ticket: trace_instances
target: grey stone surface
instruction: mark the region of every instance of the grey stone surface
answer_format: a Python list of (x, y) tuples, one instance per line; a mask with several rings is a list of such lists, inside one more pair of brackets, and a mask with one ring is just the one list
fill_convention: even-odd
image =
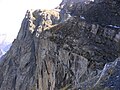
[(61, 16), (61, 12), (54, 10), (36, 10), (34, 11), (27, 11), (22, 23), (20, 30), (17, 37), (14, 41), (9, 51), (1, 58), (0, 67), (0, 90), (119, 90), (120, 78), (120, 57), (119, 59), (120, 54), (119, 29), (111, 28), (104, 27), (100, 25), (92, 23), (93, 24), (89, 23), (85, 20), (81, 20), (81, 18), (73, 15), (69, 18), (63, 15), (69, 15), (65, 11)]

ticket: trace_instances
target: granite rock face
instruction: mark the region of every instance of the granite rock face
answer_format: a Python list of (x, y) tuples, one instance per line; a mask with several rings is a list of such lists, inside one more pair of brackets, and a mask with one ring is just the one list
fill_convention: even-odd
[[(116, 28), (104, 27), (99, 24), (94, 23), (90, 23), (86, 20), (80, 17), (75, 14), (72, 15), (66, 12), (62, 11), (67, 9), (64, 8), (59, 10), (43, 10), (27, 11), (22, 23), (20, 30), (17, 37), (14, 41), (9, 51), (1, 58), (0, 67), (0, 90), (119, 90), (120, 88), (119, 83), (120, 85), (120, 29)], [(78, 3), (79, 4), (82, 2)]]
[(117, 18), (120, 18), (120, 4), (119, 6), (120, 2), (120, 1), (116, 0), (102, 0), (102, 1), (96, 4), (93, 4), (92, 7), (85, 12), (84, 11), (84, 15), (87, 21), (97, 23), (103, 25), (115, 25), (120, 26), (120, 19)]
[(120, 18), (120, 1), (118, 0), (76, 0), (78, 1), (70, 0), (63, 0), (63, 2), (61, 3), (59, 8), (63, 9), (60, 11), (65, 12), (73, 16), (75, 15), (76, 16), (84, 16), (84, 18), (85, 18), (87, 22), (92, 23), (96, 23), (102, 25), (106, 25), (104, 26), (109, 25), (120, 26), (120, 19), (117, 18)]

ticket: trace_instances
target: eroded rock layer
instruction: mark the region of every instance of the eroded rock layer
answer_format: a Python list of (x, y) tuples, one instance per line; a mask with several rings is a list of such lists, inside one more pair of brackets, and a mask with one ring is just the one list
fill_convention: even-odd
[[(43, 10), (27, 11), (22, 23), (20, 30), (17, 37), (14, 41), (9, 51), (1, 58), (0, 67), (0, 90), (119, 90), (120, 88), (120, 49), (120, 28), (110, 27), (101, 25), (101, 24), (87, 21), (80, 13), (72, 14), (62, 11), (67, 10), (70, 12), (64, 5), (63, 9), (60, 5), (60, 9), (50, 10)], [(83, 4), (89, 5), (91, 1), (87, 0), (87, 2), (79, 2), (77, 4), (84, 3)], [(90, 7), (86, 7), (85, 11), (87, 11)], [(63, 0), (64, 4), (67, 3)], [(74, 2), (73, 6), (76, 5)], [(103, 3), (96, 1), (98, 3)]]

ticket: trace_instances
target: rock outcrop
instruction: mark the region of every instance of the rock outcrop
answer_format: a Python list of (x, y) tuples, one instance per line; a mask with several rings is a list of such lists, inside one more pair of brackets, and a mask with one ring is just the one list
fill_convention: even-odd
[[(51, 10), (43, 10), (27, 11), (22, 23), (20, 30), (16, 39), (14, 40), (10, 49), (1, 59), (0, 66), (0, 90), (119, 90), (120, 88), (119, 83), (120, 85), (120, 29), (118, 28), (103, 27), (101, 24), (87, 21), (87, 20), (79, 17), (83, 14), (78, 13), (70, 15), (72, 12), (68, 10), (70, 13), (63, 11), (68, 9), (64, 7), (59, 9)], [(83, 3), (84, 6), (86, 2), (79, 2), (72, 5), (74, 5)], [(91, 3), (87, 4), (88, 5)], [(88, 7), (86, 10), (87, 11)]]
[(109, 25), (120, 26), (120, 19), (117, 18), (120, 18), (120, 1), (118, 0), (63, 0), (63, 2), (61, 3), (59, 8), (63, 9), (61, 11), (61, 12), (65, 12), (73, 16), (84, 16), (87, 22), (92, 23), (94, 23), (99, 24), (104, 26)]
[(96, 4), (93, 4), (93, 6), (85, 12), (84, 11), (84, 15), (87, 21), (97, 23), (103, 25), (113, 25), (120, 26), (120, 19), (117, 18), (120, 18), (120, 4), (119, 6), (120, 2), (120, 1), (116, 0), (99, 0), (102, 1)]

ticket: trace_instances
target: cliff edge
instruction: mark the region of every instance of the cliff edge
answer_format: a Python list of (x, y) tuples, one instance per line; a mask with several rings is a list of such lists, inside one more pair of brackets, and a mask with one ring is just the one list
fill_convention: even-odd
[[(95, 2), (87, 0), (82, 2), (72, 3), (72, 0), (68, 3), (68, 1), (60, 4), (60, 6), (53, 10), (43, 10), (27, 11), (22, 23), (20, 30), (16, 39), (14, 40), (10, 49), (1, 59), (0, 66), (0, 90), (119, 90), (120, 88), (120, 32), (120, 28), (117, 26), (107, 24), (103, 25), (93, 22), (95, 21), (90, 21), (86, 18), (89, 14), (89, 8), (97, 8), (97, 4), (105, 3), (109, 3), (104, 1), (99, 2)], [(114, 0), (114, 4), (116, 1), (116, 4), (120, 1)], [(117, 20), (116, 25), (120, 24)], [(80, 9), (82, 4), (84, 8)], [(65, 3), (69, 6), (64, 6)], [(118, 20), (120, 19), (117, 15)], [(79, 7), (78, 9), (78, 5), (80, 5)], [(76, 11), (73, 13), (72, 11)], [(99, 14), (98, 17), (99, 19)]]

